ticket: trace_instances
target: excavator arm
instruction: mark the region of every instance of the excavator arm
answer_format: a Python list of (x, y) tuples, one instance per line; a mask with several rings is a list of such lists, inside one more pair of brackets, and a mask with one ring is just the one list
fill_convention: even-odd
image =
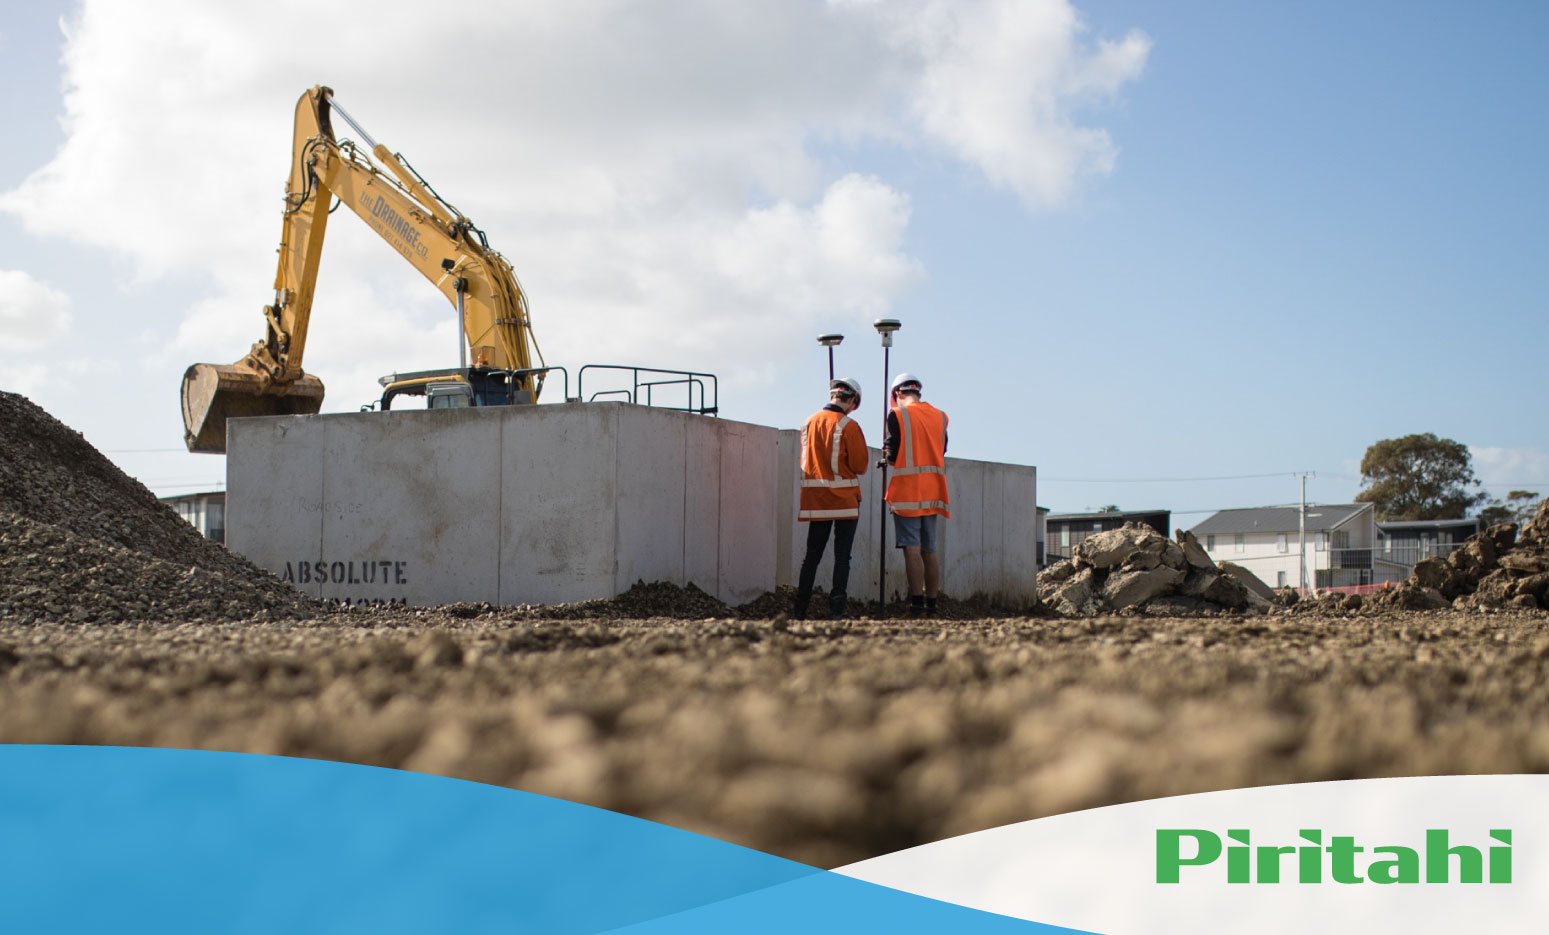
[[(324, 395), (322, 382), (301, 369), (323, 243), (333, 198), (359, 216), (459, 309), (465, 339), (475, 367), (526, 372), (531, 366), (531, 335), (525, 296), (510, 266), (472, 222), (444, 200), (401, 158), (370, 138), (332, 99), (332, 90), (318, 85), (302, 95), (296, 107), (293, 155), (286, 197), (274, 303), (264, 308), (265, 334), (242, 359), (231, 365), (195, 364), (185, 372), (181, 394), (187, 447), (195, 452), (224, 452), (226, 419), (239, 416), (317, 413)], [(331, 127), (335, 112), (350, 124), (362, 141), (337, 141)], [(542, 382), (536, 374), (522, 374), (517, 383), (535, 402)]]

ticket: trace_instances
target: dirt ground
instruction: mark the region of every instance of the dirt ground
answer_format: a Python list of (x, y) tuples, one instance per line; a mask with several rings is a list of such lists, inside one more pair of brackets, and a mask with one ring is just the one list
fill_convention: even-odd
[(588, 617), (545, 619), (535, 611), (347, 612), (305, 620), (114, 624), (0, 624), (0, 741), (185, 747), (305, 756), (430, 772), (550, 794), (673, 824), (825, 867), (977, 829), (1082, 808), (1168, 795), (1263, 784), (1379, 776), (1549, 771), (1549, 616), (1541, 612), (1177, 619), (1129, 618), (817, 621)]
[[(1514, 607), (1426, 611), (1336, 597), (1254, 616), (1226, 613), (1192, 618), (1005, 616), (981, 605), (945, 601), (939, 620), (786, 621), (787, 592), (731, 609), (694, 588), (643, 584), (618, 599), (552, 607), (345, 610), (308, 598), (202, 536), (83, 439), (22, 396), (0, 392), (0, 742), (161, 746), (304, 756), (422, 771), (540, 792), (664, 822), (820, 866), (833, 866), (974, 830), (1084, 808), (1177, 794), (1262, 784), (1401, 775), (1549, 772), (1549, 616), (1516, 591), (1549, 597), (1549, 505), (1514, 555), (1501, 558), (1499, 597)], [(1435, 567), (1435, 588), (1461, 589), (1496, 558), (1463, 550), (1476, 565)], [(1402, 592), (1430, 607), (1447, 601), (1418, 585)]]

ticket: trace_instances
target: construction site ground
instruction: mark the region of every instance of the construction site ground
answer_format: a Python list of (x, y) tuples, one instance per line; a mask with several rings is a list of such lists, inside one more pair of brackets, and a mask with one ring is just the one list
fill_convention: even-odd
[(1549, 622), (1542, 613), (1479, 615), (1424, 613), (1347, 617), (863, 620), (843, 623), (586, 615), (547, 620), (526, 611), (466, 615), (462, 612), (337, 613), (297, 620), (0, 625), (0, 742), (182, 747), (303, 756), (423, 771), (539, 792), (653, 819), (822, 866), (832, 866), (969, 831), (1066, 811), (1161, 796), (1264, 784), (1386, 776), (1549, 771)]
[[(1549, 614), (1531, 607), (1413, 610), (1382, 602), (1308, 601), (1258, 614), (1216, 613), (1193, 617), (1028, 615), (947, 600), (938, 620), (879, 615), (852, 621), (787, 621), (788, 592), (731, 609), (694, 588), (643, 584), (617, 599), (548, 607), (343, 608), (312, 600), (202, 536), (75, 433), (23, 398), (0, 392), (0, 743), (160, 746), (300, 756), (421, 771), (543, 793), (640, 816), (825, 867), (1006, 823), (1131, 800), (1256, 785), (1387, 776), (1549, 772)], [(1515, 554), (1511, 589), (1542, 595), (1549, 506)], [(1437, 605), (1444, 595), (1410, 589)]]

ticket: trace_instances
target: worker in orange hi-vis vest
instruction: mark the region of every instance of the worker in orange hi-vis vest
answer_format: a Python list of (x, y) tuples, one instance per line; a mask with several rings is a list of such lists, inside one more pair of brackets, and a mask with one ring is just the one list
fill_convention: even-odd
[(894, 516), (895, 544), (904, 551), (911, 612), (917, 614), (936, 612), (941, 573), (937, 556), (937, 516), (950, 517), (945, 461), (948, 415), (921, 400), (922, 382), (911, 373), (900, 373), (890, 387), (892, 409), (887, 418), (884, 451), (892, 470), (885, 497)]
[(805, 619), (817, 570), (832, 532), (834, 540), (833, 586), (829, 594), (830, 618), (846, 618), (847, 592), (852, 547), (858, 524), (861, 495), (859, 477), (868, 467), (868, 452), (861, 427), (850, 417), (861, 401), (860, 383), (852, 377), (830, 381), (829, 404), (808, 418), (801, 435), (801, 474), (798, 520), (809, 524), (806, 553), (801, 566), (793, 615)]

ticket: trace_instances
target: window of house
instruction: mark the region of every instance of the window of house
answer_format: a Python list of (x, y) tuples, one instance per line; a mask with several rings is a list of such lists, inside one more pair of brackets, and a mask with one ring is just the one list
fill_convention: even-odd
[(1277, 551), (1281, 553), (1288, 553), (1288, 545), (1287, 536), (1284, 532), (1277, 535)]
[(1287, 573), (1284, 571), (1277, 571), (1277, 587), (1284, 588), (1287, 586)]
[(1234, 551), (1237, 553), (1241, 553), (1245, 551), (1245, 537), (1243, 533), (1234, 534)]
[(1348, 531), (1334, 531), (1332, 543), (1335, 549), (1349, 549), (1350, 535)]
[(1206, 537), (1205, 547), (1207, 551), (1214, 551), (1215, 547), (1215, 534), (1207, 534)]
[(1062, 549), (1068, 549), (1071, 544), (1071, 535), (1070, 528), (1067, 526), (1060, 529), (1060, 545)]
[(1326, 533), (1319, 532), (1314, 535), (1314, 541), (1315, 551), (1324, 551), (1326, 547)]

